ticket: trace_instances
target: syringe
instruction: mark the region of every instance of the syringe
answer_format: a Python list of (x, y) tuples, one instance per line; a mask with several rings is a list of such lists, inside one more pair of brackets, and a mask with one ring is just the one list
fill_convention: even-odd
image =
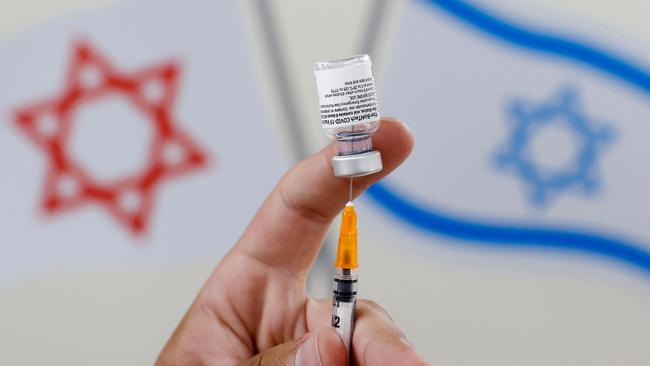
[[(358, 55), (352, 57), (315, 63), (314, 67), (320, 106), (322, 127), (326, 135), (336, 141), (337, 153), (332, 158), (332, 168), (335, 176), (350, 178), (349, 201), (344, 210), (343, 214), (335, 266), (337, 271), (334, 280), (333, 312), (332, 323), (343, 339), (348, 352), (351, 366), (351, 343), (354, 326), (357, 289), (357, 277), (352, 271), (358, 267), (357, 258), (357, 226), (356, 214), (352, 203), (353, 189), (352, 177), (361, 177), (382, 171), (383, 165), (380, 152), (373, 149), (372, 136), (380, 126), (380, 116), (372, 71), (370, 55)], [(337, 105), (349, 106), (348, 113), (342, 116), (331, 114), (331, 107)], [(347, 90), (347, 92), (334, 93), (333, 90)], [(354, 104), (363, 97), (366, 102)]]
[(354, 330), (356, 301), (357, 295), (357, 275), (352, 270), (358, 268), (357, 251), (357, 219), (354, 205), (351, 201), (346, 204), (343, 213), (337, 252), (337, 257), (335, 262), (336, 272), (333, 285), (333, 306), (332, 325), (342, 338), (348, 353), (349, 361), (349, 365), (352, 365), (352, 337)]

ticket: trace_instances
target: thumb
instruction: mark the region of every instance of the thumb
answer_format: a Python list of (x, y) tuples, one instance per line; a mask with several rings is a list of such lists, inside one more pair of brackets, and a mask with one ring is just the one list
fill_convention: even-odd
[(245, 361), (241, 366), (314, 366), (339, 365), (344, 366), (348, 364), (348, 356), (344, 345), (338, 334), (330, 327), (323, 327), (311, 333), (306, 334), (302, 339), (295, 341), (284, 343), (264, 351)]

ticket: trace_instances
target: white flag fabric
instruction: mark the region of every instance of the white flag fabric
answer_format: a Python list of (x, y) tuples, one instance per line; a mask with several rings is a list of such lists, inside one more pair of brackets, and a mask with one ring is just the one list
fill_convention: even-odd
[(213, 255), (216, 260), (233, 244), (268, 191), (286, 168), (283, 152), (274, 137), (247, 41), (241, 12), (236, 2), (143, 0), (123, 2), (116, 6), (51, 21), (9, 39), (0, 46), (2, 65), (0, 72), (0, 170), (0, 286), (59, 270), (69, 271), (97, 266), (110, 267), (188, 261)]

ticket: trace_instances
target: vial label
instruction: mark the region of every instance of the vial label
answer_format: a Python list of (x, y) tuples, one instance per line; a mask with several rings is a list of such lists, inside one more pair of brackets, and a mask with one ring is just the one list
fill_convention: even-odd
[(377, 103), (374, 81), (370, 64), (356, 64), (339, 68), (315, 71), (317, 85), (319, 97), (321, 120), (324, 128), (337, 128), (375, 121), (379, 120), (380, 116)]

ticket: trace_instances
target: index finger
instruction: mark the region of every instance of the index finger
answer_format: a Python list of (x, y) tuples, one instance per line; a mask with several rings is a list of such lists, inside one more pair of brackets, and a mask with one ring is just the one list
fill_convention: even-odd
[[(334, 176), (330, 160), (337, 152), (334, 144), (330, 144), (324, 149), (300, 162), (289, 171), (269, 195), (244, 233), (234, 249), (268, 265), (302, 275), (306, 273), (316, 258), (331, 221), (342, 210), (348, 199), (348, 180)], [(374, 148), (382, 153), (383, 170), (376, 174), (354, 179), (353, 191), (355, 196), (391, 172), (405, 160), (412, 150), (413, 138), (409, 128), (397, 119), (383, 118), (377, 132), (372, 136)]]

